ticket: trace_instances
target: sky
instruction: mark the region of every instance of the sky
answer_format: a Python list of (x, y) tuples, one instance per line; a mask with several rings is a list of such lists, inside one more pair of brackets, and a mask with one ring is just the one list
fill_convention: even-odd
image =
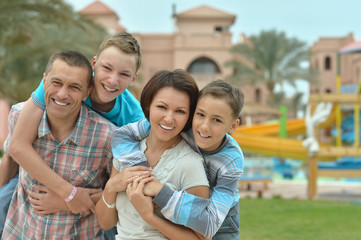
[[(232, 14), (236, 15), (236, 21), (230, 29), (233, 35), (232, 40), (236, 44), (241, 33), (247, 36), (259, 34), (263, 30), (268, 30), (275, 29), (278, 31), (284, 31), (288, 37), (295, 37), (305, 42), (310, 46), (314, 43), (321, 37), (341, 37), (352, 33), (356, 41), (361, 40), (361, 30), (360, 26), (361, 20), (361, 0), (100, 0), (115, 11), (120, 19), (120, 24), (124, 26), (129, 33), (174, 33), (174, 27), (172, 19), (172, 6), (175, 5), (176, 13), (180, 13), (202, 5), (207, 5)], [(307, 103), (309, 85), (303, 81), (298, 81), (296, 90), (286, 85), (283, 88), (287, 96), (291, 96), (297, 91), (304, 92), (303, 102)], [(78, 11), (90, 4), (94, 0), (65, 0), (69, 3)], [(280, 91), (281, 87), (277, 86), (275, 91)]]
[[(230, 13), (236, 15), (236, 19), (234, 24), (230, 29), (233, 35), (233, 41), (236, 42), (239, 35), (242, 33), (248, 36), (258, 34), (260, 31), (273, 29), (286, 32), (287, 36), (292, 37), (296, 37), (310, 45), (317, 41), (320, 37), (341, 37), (353, 32), (355, 40), (361, 40), (361, 31), (360, 27), (361, 17), (360, 11), (361, 7), (361, 0), (103, 0), (101, 1), (114, 10), (118, 15), (120, 19), (120, 23), (131, 33), (172, 33), (174, 29), (171, 17), (172, 13), (172, 5), (175, 4), (177, 13), (183, 12), (201, 5), (207, 5)], [(70, 3), (77, 12), (94, 1), (93, 0), (65, 0)]]

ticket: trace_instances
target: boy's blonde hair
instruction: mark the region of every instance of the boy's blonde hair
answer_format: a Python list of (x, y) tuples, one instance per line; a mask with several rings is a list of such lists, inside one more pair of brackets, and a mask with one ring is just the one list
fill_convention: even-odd
[(244, 95), (240, 89), (232, 86), (232, 85), (224, 81), (219, 79), (211, 82), (204, 87), (202, 89), (199, 94), (199, 99), (200, 99), (205, 96), (210, 95), (216, 98), (222, 99), (231, 107), (232, 111), (232, 115), (234, 119), (240, 118), (239, 117), (240, 113), (243, 107), (244, 101)]
[(102, 52), (103, 51), (109, 47), (113, 46), (117, 48), (125, 53), (130, 55), (134, 55), (136, 59), (136, 72), (138, 71), (141, 65), (142, 57), (140, 49), (140, 47), (137, 40), (129, 33), (121, 31), (115, 34), (109, 36), (105, 38), (101, 44), (98, 49), (97, 55), (97, 59)]

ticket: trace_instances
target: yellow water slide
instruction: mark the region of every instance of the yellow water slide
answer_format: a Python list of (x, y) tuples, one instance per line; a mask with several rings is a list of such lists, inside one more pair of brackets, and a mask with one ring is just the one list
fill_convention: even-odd
[[(269, 156), (275, 156), (284, 158), (303, 159), (307, 159), (308, 154), (307, 149), (304, 148), (301, 140), (293, 138), (282, 138), (278, 137), (280, 126), (278, 121), (273, 123), (266, 123), (249, 126), (240, 126), (232, 135), (242, 149), (242, 151)], [(286, 124), (287, 133), (289, 137), (305, 134), (306, 130), (305, 119), (289, 119)], [(324, 122), (317, 127), (322, 128), (333, 125), (334, 124), (335, 114), (335, 109), (333, 109), (325, 122)]]

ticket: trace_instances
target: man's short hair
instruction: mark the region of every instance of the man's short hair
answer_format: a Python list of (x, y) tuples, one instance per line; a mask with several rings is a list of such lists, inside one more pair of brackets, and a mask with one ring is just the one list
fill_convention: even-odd
[(224, 81), (219, 79), (211, 82), (202, 88), (202, 89), (199, 94), (199, 99), (205, 96), (209, 95), (219, 99), (222, 99), (231, 107), (232, 111), (232, 115), (234, 119), (238, 118), (243, 107), (244, 101), (244, 95), (240, 89), (232, 86), (232, 85)]
[(70, 50), (68, 51), (64, 51), (53, 54), (50, 58), (47, 65), (45, 72), (47, 74), (52, 70), (53, 64), (57, 59), (61, 60), (68, 64), (70, 66), (74, 67), (78, 67), (86, 69), (88, 72), (88, 79), (87, 77), (88, 86), (89, 88), (92, 84), (92, 67), (89, 61), (84, 55), (77, 51)]
[(137, 40), (129, 33), (122, 31), (115, 34), (109, 36), (105, 38), (101, 44), (98, 49), (97, 56), (99, 59), (99, 55), (106, 49), (112, 46), (116, 47), (117, 48), (123, 52), (129, 55), (134, 55), (136, 60), (136, 72), (138, 71), (141, 65), (142, 57), (140, 49), (140, 47)]

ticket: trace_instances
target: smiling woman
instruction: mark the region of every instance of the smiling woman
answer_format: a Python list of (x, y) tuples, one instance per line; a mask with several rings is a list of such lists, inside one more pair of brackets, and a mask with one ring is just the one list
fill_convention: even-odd
[[(104, 190), (104, 200), (97, 203), (96, 212), (99, 223), (105, 229), (109, 228), (116, 224), (118, 232), (117, 238), (122, 239), (199, 239), (195, 232), (165, 220), (157, 209), (155, 214), (151, 198), (143, 194), (144, 183), (154, 181), (154, 177), (161, 183), (166, 184), (175, 190), (185, 190), (201, 197), (208, 198), (209, 194), (208, 183), (201, 156), (197, 153), (181, 138), (180, 133), (190, 128), (198, 94), (198, 88), (194, 80), (186, 71), (178, 69), (172, 72), (168, 71), (161, 71), (155, 74), (144, 87), (141, 96), (141, 104), (145, 117), (150, 121), (151, 127), (149, 136), (140, 143), (140, 147), (148, 159), (147, 164), (152, 170), (155, 176), (142, 173), (134, 173), (140, 167), (131, 167), (123, 170), (118, 159), (114, 159), (112, 174)], [(117, 131), (113, 135), (112, 146), (115, 153), (117, 145)], [(116, 204), (116, 208), (110, 208), (114, 203)]]

